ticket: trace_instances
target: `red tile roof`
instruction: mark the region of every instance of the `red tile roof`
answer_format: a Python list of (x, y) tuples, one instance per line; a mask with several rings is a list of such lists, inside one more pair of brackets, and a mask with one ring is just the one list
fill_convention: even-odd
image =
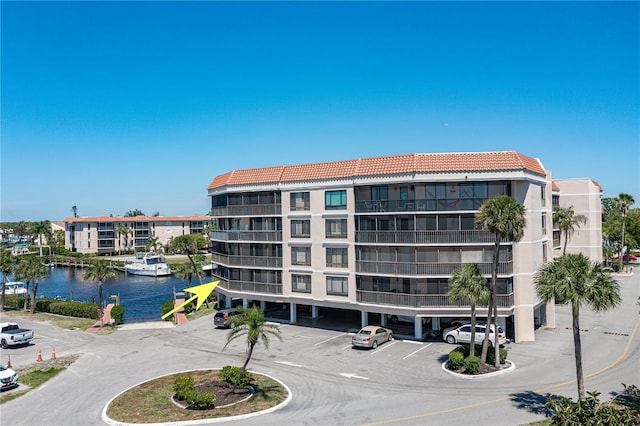
[(558, 185), (555, 181), (552, 181), (552, 191), (556, 191), (558, 192), (560, 191), (560, 187)]
[(426, 154), (410, 154), (321, 163), (251, 169), (235, 170), (215, 177), (209, 185), (207, 189), (213, 189), (228, 185), (236, 185), (274, 182), (307, 181), (312, 180), (333, 179), (415, 173), (462, 172), (489, 171), (520, 171), (525, 170), (545, 177), (546, 172), (538, 160), (513, 151), (499, 152)]
[(108, 222), (153, 222), (176, 221), (203, 221), (212, 220), (212, 216), (191, 215), (193, 216), (155, 216), (151, 217), (143, 216), (128, 217), (120, 216), (115, 217), (111, 216), (89, 217), (68, 218), (63, 221), (67, 223)]
[(603, 189), (600, 184), (596, 181), (592, 179), (591, 178), (592, 183), (601, 191), (599, 192), (603, 192)]

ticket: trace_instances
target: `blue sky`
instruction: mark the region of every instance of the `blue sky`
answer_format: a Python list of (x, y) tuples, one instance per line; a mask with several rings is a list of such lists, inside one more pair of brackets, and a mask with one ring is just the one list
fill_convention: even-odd
[(212, 178), (229, 170), (412, 153), (512, 150), (540, 159), (556, 178), (589, 177), (603, 185), (605, 197), (629, 192), (640, 204), (640, 3), (510, 2), (316, 2), (1, 2), (1, 221), (62, 220), (71, 216), (74, 204), (80, 216), (121, 215), (133, 209), (164, 215), (206, 214), (210, 205), (206, 189)]

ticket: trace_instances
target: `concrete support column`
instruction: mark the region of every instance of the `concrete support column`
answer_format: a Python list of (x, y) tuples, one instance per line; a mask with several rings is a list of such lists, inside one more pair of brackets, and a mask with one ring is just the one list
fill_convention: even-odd
[(230, 297), (226, 297), (225, 302), (225, 307), (228, 308), (232, 308), (232, 298)]
[(438, 317), (433, 317), (432, 320), (432, 330), (436, 330), (437, 331), (441, 330), (440, 323), (440, 318)]
[(260, 301), (260, 308), (262, 312), (263, 310), (263, 313), (266, 309), (266, 301)]
[(311, 315), (313, 319), (318, 318), (318, 306), (314, 305), (312, 305), (311, 310)]
[(249, 299), (245, 298), (242, 299), (243, 303), (243, 307), (244, 309), (248, 309), (249, 307)]
[(297, 323), (297, 307), (296, 303), (290, 303), (290, 322), (293, 324)]
[(422, 333), (423, 335), (422, 328), (422, 318), (418, 317), (415, 318), (414, 329), (414, 334), (415, 332), (414, 338), (420, 340), (422, 339)]
[(364, 326), (368, 325), (368, 312), (363, 310), (362, 312), (361, 310), (361, 327), (366, 327)]
[(381, 325), (382, 327), (386, 327), (387, 323), (387, 315), (385, 314), (381, 314)]

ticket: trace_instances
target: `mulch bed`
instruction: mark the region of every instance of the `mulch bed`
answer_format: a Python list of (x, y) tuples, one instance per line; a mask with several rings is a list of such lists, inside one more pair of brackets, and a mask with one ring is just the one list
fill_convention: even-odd
[[(253, 394), (254, 389), (251, 387), (238, 387), (233, 391), (233, 385), (228, 383), (225, 381), (206, 381), (195, 386), (196, 390), (201, 393), (212, 392), (215, 396), (215, 406), (219, 407), (231, 405), (246, 399)], [(172, 398), (176, 404), (184, 408), (188, 408), (186, 402), (177, 400), (174, 395)]]

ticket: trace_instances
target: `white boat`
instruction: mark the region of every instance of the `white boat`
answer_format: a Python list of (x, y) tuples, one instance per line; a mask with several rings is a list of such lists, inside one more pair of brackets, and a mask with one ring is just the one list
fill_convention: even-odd
[(5, 295), (10, 295), (23, 296), (27, 294), (27, 290), (26, 285), (24, 282), (19, 281), (15, 281), (13, 282), (9, 282), (5, 283)]
[(154, 276), (154, 277), (171, 275), (171, 270), (163, 256), (154, 252), (140, 252), (142, 253), (137, 253), (135, 258), (132, 262), (125, 264), (125, 271), (130, 274), (135, 275)]

